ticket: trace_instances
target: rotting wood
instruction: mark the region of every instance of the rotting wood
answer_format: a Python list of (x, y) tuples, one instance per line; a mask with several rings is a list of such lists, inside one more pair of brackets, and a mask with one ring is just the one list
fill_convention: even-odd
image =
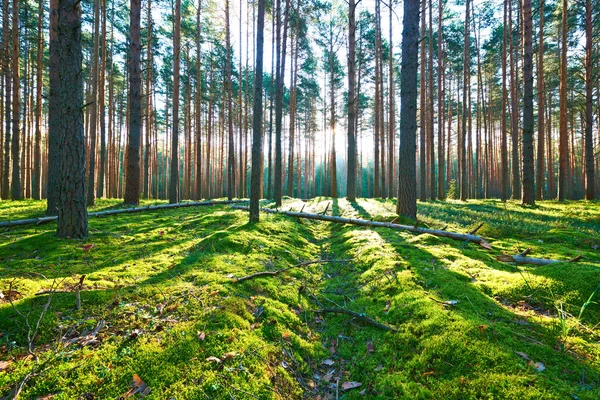
[(237, 283), (259, 277), (270, 276), (274, 276), (278, 275), (283, 272), (296, 268), (302, 267), (314, 264), (317, 264), (333, 262), (347, 262), (350, 260), (315, 260), (309, 261), (299, 263), (292, 266), (274, 271), (265, 271), (259, 272), (246, 276), (239, 278), (235, 278), (231, 283)]
[(497, 260), (503, 262), (514, 262), (518, 264), (529, 264), (533, 265), (542, 266), (558, 263), (570, 263), (577, 262), (583, 258), (582, 254), (570, 260), (558, 260), (527, 257), (528, 254), (531, 253), (531, 249), (529, 248), (518, 254), (514, 255), (508, 255), (504, 254), (496, 257)]
[(388, 325), (379, 322), (372, 318), (367, 316), (363, 313), (359, 313), (352, 311), (340, 308), (327, 308), (323, 309), (317, 310), (312, 311), (317, 314), (330, 313), (344, 314), (349, 315), (360, 321), (385, 330), (394, 332), (398, 332), (398, 330)]
[[(281, 214), (293, 217), (325, 221), (329, 222), (347, 224), (371, 227), (381, 227), (411, 232), (419, 234), (430, 234), (435, 236), (444, 237), (457, 240), (476, 243), (487, 249), (491, 249), (491, 245), (485, 239), (480, 236), (467, 233), (461, 233), (404, 225), (387, 222), (383, 222), (368, 220), (351, 218), (347, 218), (318, 214), (301, 212), (281, 211), (265, 208), (260, 210), (267, 213)], [(242, 206), (238, 206), (232, 205), (233, 209), (248, 210), (248, 207)]]
[[(99, 217), (118, 214), (134, 213), (146, 211), (150, 211), (166, 209), (177, 208), (200, 206), (207, 206), (227, 204), (247, 203), (247, 200), (235, 200), (227, 201), (216, 200), (212, 201), (190, 202), (171, 204), (165, 204), (150, 206), (127, 208), (88, 213), (88, 217)], [(57, 220), (58, 216), (50, 216), (46, 217), (34, 218), (29, 219), (1, 221), (0, 224), (0, 228), (5, 228), (28, 225), (37, 225), (52, 222)]]

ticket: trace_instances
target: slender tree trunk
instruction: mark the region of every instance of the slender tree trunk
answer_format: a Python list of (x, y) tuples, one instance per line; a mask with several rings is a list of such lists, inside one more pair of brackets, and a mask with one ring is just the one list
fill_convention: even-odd
[(173, 204), (179, 202), (179, 137), (179, 113), (180, 91), (180, 36), (181, 14), (181, 0), (175, 0), (175, 16), (173, 42), (173, 64), (174, 68), (173, 77), (173, 99), (172, 134), (169, 188), (169, 203)]
[(439, 0), (438, 3), (438, 58), (437, 62), (438, 82), (438, 110), (437, 114), (438, 120), (438, 196), (441, 200), (445, 198), (445, 187), (444, 183), (445, 175), (444, 140), (444, 93), (443, 76), (444, 72), (443, 67), (443, 58), (444, 54), (443, 49), (443, 1)]
[(152, 5), (151, 0), (148, 0), (147, 5), (147, 15), (146, 66), (145, 99), (146, 97), (145, 128), (145, 143), (143, 176), (143, 197), (147, 199), (149, 196), (149, 191), (151, 183), (150, 170), (151, 148), (151, 142), (150, 140), (152, 132), (152, 105), (151, 84), (153, 71), (152, 48)]
[(258, 0), (258, 16), (256, 46), (256, 56), (254, 85), (253, 108), (253, 131), (252, 154), (252, 163), (250, 197), (250, 222), (258, 222), (259, 218), (259, 200), (261, 196), (260, 185), (263, 167), (261, 154), (262, 154), (262, 92), (263, 70), (264, 25), (264, 0)]
[(568, 0), (562, 0), (562, 16), (560, 54), (560, 76), (559, 97), (560, 101), (559, 144), (559, 159), (558, 200), (562, 201), (568, 198), (567, 180), (568, 178), (568, 141), (567, 88), (567, 34), (568, 12)]
[(11, 198), (15, 200), (23, 198), (21, 180), (20, 153), (20, 92), (19, 49), (20, 42), (19, 39), (19, 0), (13, 0), (12, 19), (12, 66), (11, 71), (13, 80), (12, 85), (12, 140), (12, 169), (11, 192)]
[(230, 40), (230, 20), (229, 16), (230, 12), (229, 7), (229, 0), (226, 0), (226, 64), (226, 72), (227, 80), (226, 84), (227, 96), (228, 124), (228, 159), (227, 182), (227, 195), (229, 200), (233, 199), (235, 187), (235, 161), (233, 127), (232, 91), (231, 84), (232, 75), (231, 72), (232, 52)]
[(426, 124), (427, 113), (426, 90), (426, 41), (424, 40), (426, 33), (426, 0), (421, 0), (421, 8), (420, 47), (420, 83), (419, 87), (420, 93), (419, 121), (420, 137), (420, 145), (419, 149), (420, 161), (420, 187), (419, 199), (424, 202), (427, 197), (427, 171)]
[(3, 13), (3, 37), (2, 41), (3, 45), (2, 64), (2, 69), (4, 76), (5, 87), (4, 108), (4, 154), (0, 154), (0, 157), (3, 157), (3, 169), (1, 199), (8, 199), (10, 190), (9, 186), (10, 182), (10, 154), (11, 132), (11, 108), (12, 78), (10, 68), (10, 20), (9, 1), (5, 0), (2, 7)]
[(464, 54), (463, 87), (462, 121), (461, 128), (461, 136), (460, 177), (460, 196), (462, 201), (466, 200), (468, 196), (468, 188), (466, 148), (466, 137), (468, 133), (467, 127), (468, 119), (468, 107), (470, 84), (469, 86), (470, 68), (471, 64), (470, 59), (470, 0), (466, 0), (465, 25)]
[(203, 178), (202, 173), (202, 160), (201, 129), (202, 90), (201, 57), (201, 18), (202, 0), (199, 0), (197, 8), (196, 45), (196, 80), (195, 103), (195, 133), (196, 141), (195, 164), (196, 169), (195, 174), (196, 200), (203, 198), (202, 187)]
[(43, 19), (44, 4), (43, 0), (38, 0), (38, 16), (37, 39), (36, 82), (36, 100), (35, 123), (34, 165), (32, 177), (32, 184), (33, 188), (32, 193), (33, 199), (37, 200), (41, 200), (41, 164), (42, 160), (41, 141), (42, 109), (42, 87), (43, 83), (42, 79), (43, 63), (42, 65), (43, 55)]
[(105, 91), (106, 69), (107, 50), (106, 37), (106, 0), (102, 0), (102, 30), (101, 34), (102, 40), (102, 53), (99, 79), (98, 98), (98, 106), (100, 122), (100, 151), (97, 189), (96, 196), (101, 199), (105, 194), (105, 181), (107, 157), (106, 152), (106, 127), (105, 104)]
[(596, 198), (596, 186), (594, 164), (594, 146), (592, 133), (593, 121), (593, 84), (592, 80), (593, 74), (593, 66), (592, 51), (593, 41), (592, 18), (592, 0), (586, 0), (586, 46), (585, 69), (586, 110), (585, 115), (585, 199), (592, 200)]
[(400, 139), (399, 160), (399, 181), (397, 205), (396, 212), (400, 215), (415, 219), (417, 214), (416, 197), (416, 134), (417, 82), (419, 27), (419, 0), (405, 0), (404, 5), (402, 44), (401, 97)]
[(348, 128), (347, 139), (348, 143), (347, 152), (347, 197), (348, 201), (352, 202), (356, 201), (356, 149), (355, 114), (356, 109), (355, 106), (356, 56), (356, 40), (355, 35), (356, 31), (355, 14), (356, 9), (355, 0), (349, 0), (348, 11), (349, 28), (348, 29), (348, 113)]
[(430, 185), (429, 192), (431, 199), (435, 200), (437, 196), (436, 189), (437, 191), (435, 167), (435, 156), (434, 133), (434, 88), (433, 65), (433, 32), (432, 28), (433, 22), (432, 12), (433, 6), (432, 0), (429, 0), (429, 13), (428, 42), (428, 54), (429, 58), (428, 63), (428, 105), (427, 109), (428, 113), (428, 123), (427, 125), (429, 141), (429, 175), (430, 179), (429, 184)]
[(509, 3), (508, 8), (508, 39), (509, 43), (510, 73), (511, 109), (510, 115), (511, 119), (512, 156), (512, 198), (519, 199), (521, 195), (520, 160), (519, 153), (518, 110), (518, 99), (516, 57), (516, 51), (514, 48), (513, 28), (512, 21), (513, 17), (512, 10), (512, 4), (513, 0), (508, 0)]
[(96, 195), (95, 191), (96, 159), (97, 126), (98, 104), (98, 65), (99, 43), (99, 26), (100, 16), (99, 9), (100, 0), (94, 0), (94, 20), (93, 43), (93, 51), (91, 57), (92, 67), (91, 72), (92, 76), (91, 91), (92, 97), (89, 102), (90, 112), (90, 128), (89, 138), (90, 144), (89, 165), (87, 191), (87, 203), (88, 207), (94, 206)]
[(281, 16), (281, 0), (277, 0), (277, 53), (276, 98), (275, 102), (276, 124), (275, 163), (274, 174), (275, 172), (274, 187), (274, 199), (277, 206), (281, 206), (282, 202), (282, 124), (283, 102), (283, 93), (286, 49), (288, 16), (289, 12), (289, 4), (290, 0), (286, 0), (285, 18), (283, 23), (284, 25), (283, 38), (281, 38), (281, 24), (280, 20)]
[(536, 172), (536, 200), (542, 200), (544, 196), (545, 178), (544, 180), (545, 170), (544, 160), (545, 148), (545, 128), (544, 124), (545, 116), (545, 107), (544, 62), (544, 0), (540, 0), (539, 15), (540, 13), (539, 30), (538, 71), (537, 77), (538, 95), (537, 107), (538, 111), (538, 132), (537, 149)]
[(523, 0), (522, 6), (523, 20), (523, 79), (524, 83), (523, 90), (523, 158), (523, 180), (522, 203), (529, 205), (535, 205), (535, 183), (533, 137), (534, 124), (533, 107), (533, 71), (532, 30), (533, 23), (532, 18), (531, 0)]
[(389, 62), (388, 66), (389, 70), (389, 95), (388, 140), (388, 162), (387, 169), (389, 186), (388, 193), (388, 198), (393, 198), (396, 190), (394, 190), (396, 181), (394, 176), (395, 166), (395, 99), (394, 82), (393, 59), (393, 25), (392, 20), (393, 8), (393, 4), (390, 0), (389, 5)]
[(81, 6), (77, 0), (52, 0), (51, 14), (55, 12), (56, 30), (56, 49), (57, 63), (51, 64), (51, 68), (58, 68), (58, 71), (51, 71), (50, 76), (59, 78), (56, 87), (58, 91), (52, 100), (57, 100), (57, 124), (51, 125), (51, 129), (59, 129), (51, 134), (60, 138), (60, 155), (62, 159), (61, 166), (59, 190), (59, 205), (57, 227), (57, 236), (66, 238), (81, 239), (86, 237), (88, 233), (88, 226), (86, 205), (85, 144), (83, 117), (83, 85), (82, 62), (81, 33)]
[(141, 12), (141, 4), (140, 0), (130, 0), (130, 49), (129, 87), (130, 110), (127, 153), (127, 174), (124, 201), (127, 204), (139, 204), (140, 192), (140, 154), (141, 120), (141, 42), (140, 36)]

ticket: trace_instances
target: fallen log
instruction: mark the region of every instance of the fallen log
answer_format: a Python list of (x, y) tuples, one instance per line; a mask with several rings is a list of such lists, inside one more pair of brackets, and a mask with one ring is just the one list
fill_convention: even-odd
[[(420, 234), (430, 234), (435, 236), (444, 237), (456, 240), (471, 242), (478, 244), (487, 249), (491, 248), (490, 244), (483, 238), (469, 233), (461, 233), (404, 225), (397, 224), (390, 222), (383, 222), (352, 218), (341, 217), (303, 212), (281, 211), (265, 208), (260, 210), (267, 213), (281, 214), (297, 218), (301, 218), (326, 221), (329, 222), (371, 227), (381, 227), (405, 231)], [(231, 208), (243, 210), (249, 210), (249, 208), (244, 206), (234, 206)]]
[[(213, 201), (191, 202), (172, 204), (165, 204), (150, 206), (126, 208), (88, 213), (88, 217), (99, 217), (120, 214), (133, 213), (166, 209), (177, 208), (200, 206), (208, 206), (226, 204), (244, 203), (248, 200), (233, 200), (229, 201), (225, 200), (215, 200)], [(9, 221), (0, 221), (0, 228), (4, 228), (11, 227), (29, 225), (37, 225), (55, 221), (59, 218), (56, 216), (50, 216), (46, 217), (34, 218)]]
[(325, 308), (327, 309), (314, 310), (313, 312), (317, 314), (330, 313), (344, 314), (352, 316), (354, 318), (363, 322), (374, 326), (388, 331), (397, 332), (397, 329), (385, 324), (379, 322), (374, 319), (367, 316), (363, 313), (359, 313), (352, 311), (344, 309), (338, 308)]
[(570, 260), (560, 260), (546, 259), (529, 257), (527, 256), (531, 251), (530, 247), (522, 252), (518, 254), (514, 255), (508, 255), (504, 254), (496, 257), (497, 260), (503, 262), (513, 262), (519, 264), (529, 264), (533, 265), (542, 266), (558, 263), (566, 263), (564, 262), (572, 263), (580, 260), (584, 257), (580, 255)]
[(239, 278), (234, 278), (233, 283), (237, 283), (259, 277), (270, 276), (275, 276), (281, 273), (292, 269), (310, 265), (315, 264), (325, 263), (332, 262), (346, 262), (349, 260), (314, 260), (312, 261), (308, 261), (299, 263), (289, 267), (284, 268), (274, 271), (265, 271), (259, 272)]

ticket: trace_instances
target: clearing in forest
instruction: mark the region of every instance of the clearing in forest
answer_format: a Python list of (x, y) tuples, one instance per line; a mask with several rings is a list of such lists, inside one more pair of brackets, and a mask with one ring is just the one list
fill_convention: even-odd
[[(223, 205), (155, 211), (90, 219), (89, 237), (85, 242), (56, 239), (54, 223), (0, 230), (0, 396), (12, 397), (21, 387), (21, 398), (100, 399), (132, 397), (189, 399), (400, 398), (435, 398), (596, 399), (600, 397), (600, 306), (600, 202), (540, 202), (536, 208), (524, 208), (512, 202), (486, 201), (418, 203), (419, 226), (467, 233), (483, 222), (478, 234), (489, 240), (493, 249), (431, 235), (296, 219), (281, 215), (261, 214), (261, 223), (250, 225), (246, 212)], [(390, 222), (395, 218), (393, 200), (361, 199), (354, 204), (342, 199), (319, 198), (306, 202), (287, 198), (282, 209), (313, 212)], [(42, 216), (45, 202), (21, 201), (0, 204), (0, 221)], [(532, 256), (566, 261), (582, 255), (578, 262), (538, 266), (503, 263), (495, 258), (503, 254), (514, 255), (530, 247)], [(235, 282), (240, 278), (259, 272), (276, 271), (298, 265), (279, 273)], [(95, 211), (121, 206), (116, 201), (99, 199)], [(350, 311), (354, 315), (322, 311), (331, 309)]]

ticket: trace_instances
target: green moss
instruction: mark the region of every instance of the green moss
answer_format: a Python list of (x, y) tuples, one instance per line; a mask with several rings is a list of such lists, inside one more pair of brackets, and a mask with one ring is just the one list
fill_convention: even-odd
[[(513, 202), (483, 201), (418, 203), (419, 225), (465, 232), (484, 222), (478, 233), (490, 240), (493, 251), (435, 236), (297, 220), (277, 215), (263, 215), (260, 224), (247, 224), (247, 213), (220, 206), (159, 211), (91, 219), (90, 236), (85, 242), (56, 239), (54, 223), (0, 231), (0, 291), (11, 287), (23, 295), (14, 306), (34, 324), (49, 297), (34, 295), (54, 283), (66, 290), (86, 274), (81, 310), (76, 310), (74, 293), (56, 293), (35, 339), (43, 373), (30, 380), (23, 393), (25, 399), (54, 393), (58, 399), (71, 399), (90, 392), (98, 398), (117, 398), (129, 390), (133, 373), (138, 375), (153, 389), (150, 398), (303, 398), (336, 393), (336, 379), (362, 382), (361, 388), (339, 393), (346, 398), (376, 398), (512, 398), (516, 399), (565, 398), (596, 399), (600, 394), (600, 348), (597, 324), (600, 320), (598, 300), (595, 296), (577, 320), (582, 307), (600, 282), (600, 202), (542, 202), (535, 208), (524, 208)], [(0, 359), (12, 361), (9, 369), (0, 373), (0, 394), (6, 393), (30, 371), (34, 361), (26, 357), (27, 329), (23, 318), (7, 303), (0, 303)], [(352, 204), (342, 199), (317, 198), (307, 203), (286, 198), (284, 208), (317, 212), (326, 210), (336, 215), (390, 221), (395, 218), (393, 201), (364, 199)], [(497, 262), (494, 256), (531, 247), (534, 256), (566, 260), (582, 254), (582, 262), (541, 267), (518, 266)], [(42, 201), (0, 202), (0, 220), (41, 216), (46, 206)], [(314, 315), (313, 309), (342, 307), (367, 315), (398, 330), (395, 334), (339, 314)], [(232, 283), (233, 278), (320, 258), (336, 261), (293, 269), (277, 276)], [(101, 320), (105, 324), (93, 346), (65, 343), (92, 332)], [(119, 207), (118, 201), (99, 199), (95, 210)], [(547, 368), (539, 373), (517, 351)], [(336, 369), (330, 382), (315, 377), (324, 377), (332, 369)], [(335, 362), (331, 367), (321, 363), (327, 357)], [(453, 307), (440, 303), (452, 300), (458, 301)], [(83, 244), (94, 244), (85, 252)]]

